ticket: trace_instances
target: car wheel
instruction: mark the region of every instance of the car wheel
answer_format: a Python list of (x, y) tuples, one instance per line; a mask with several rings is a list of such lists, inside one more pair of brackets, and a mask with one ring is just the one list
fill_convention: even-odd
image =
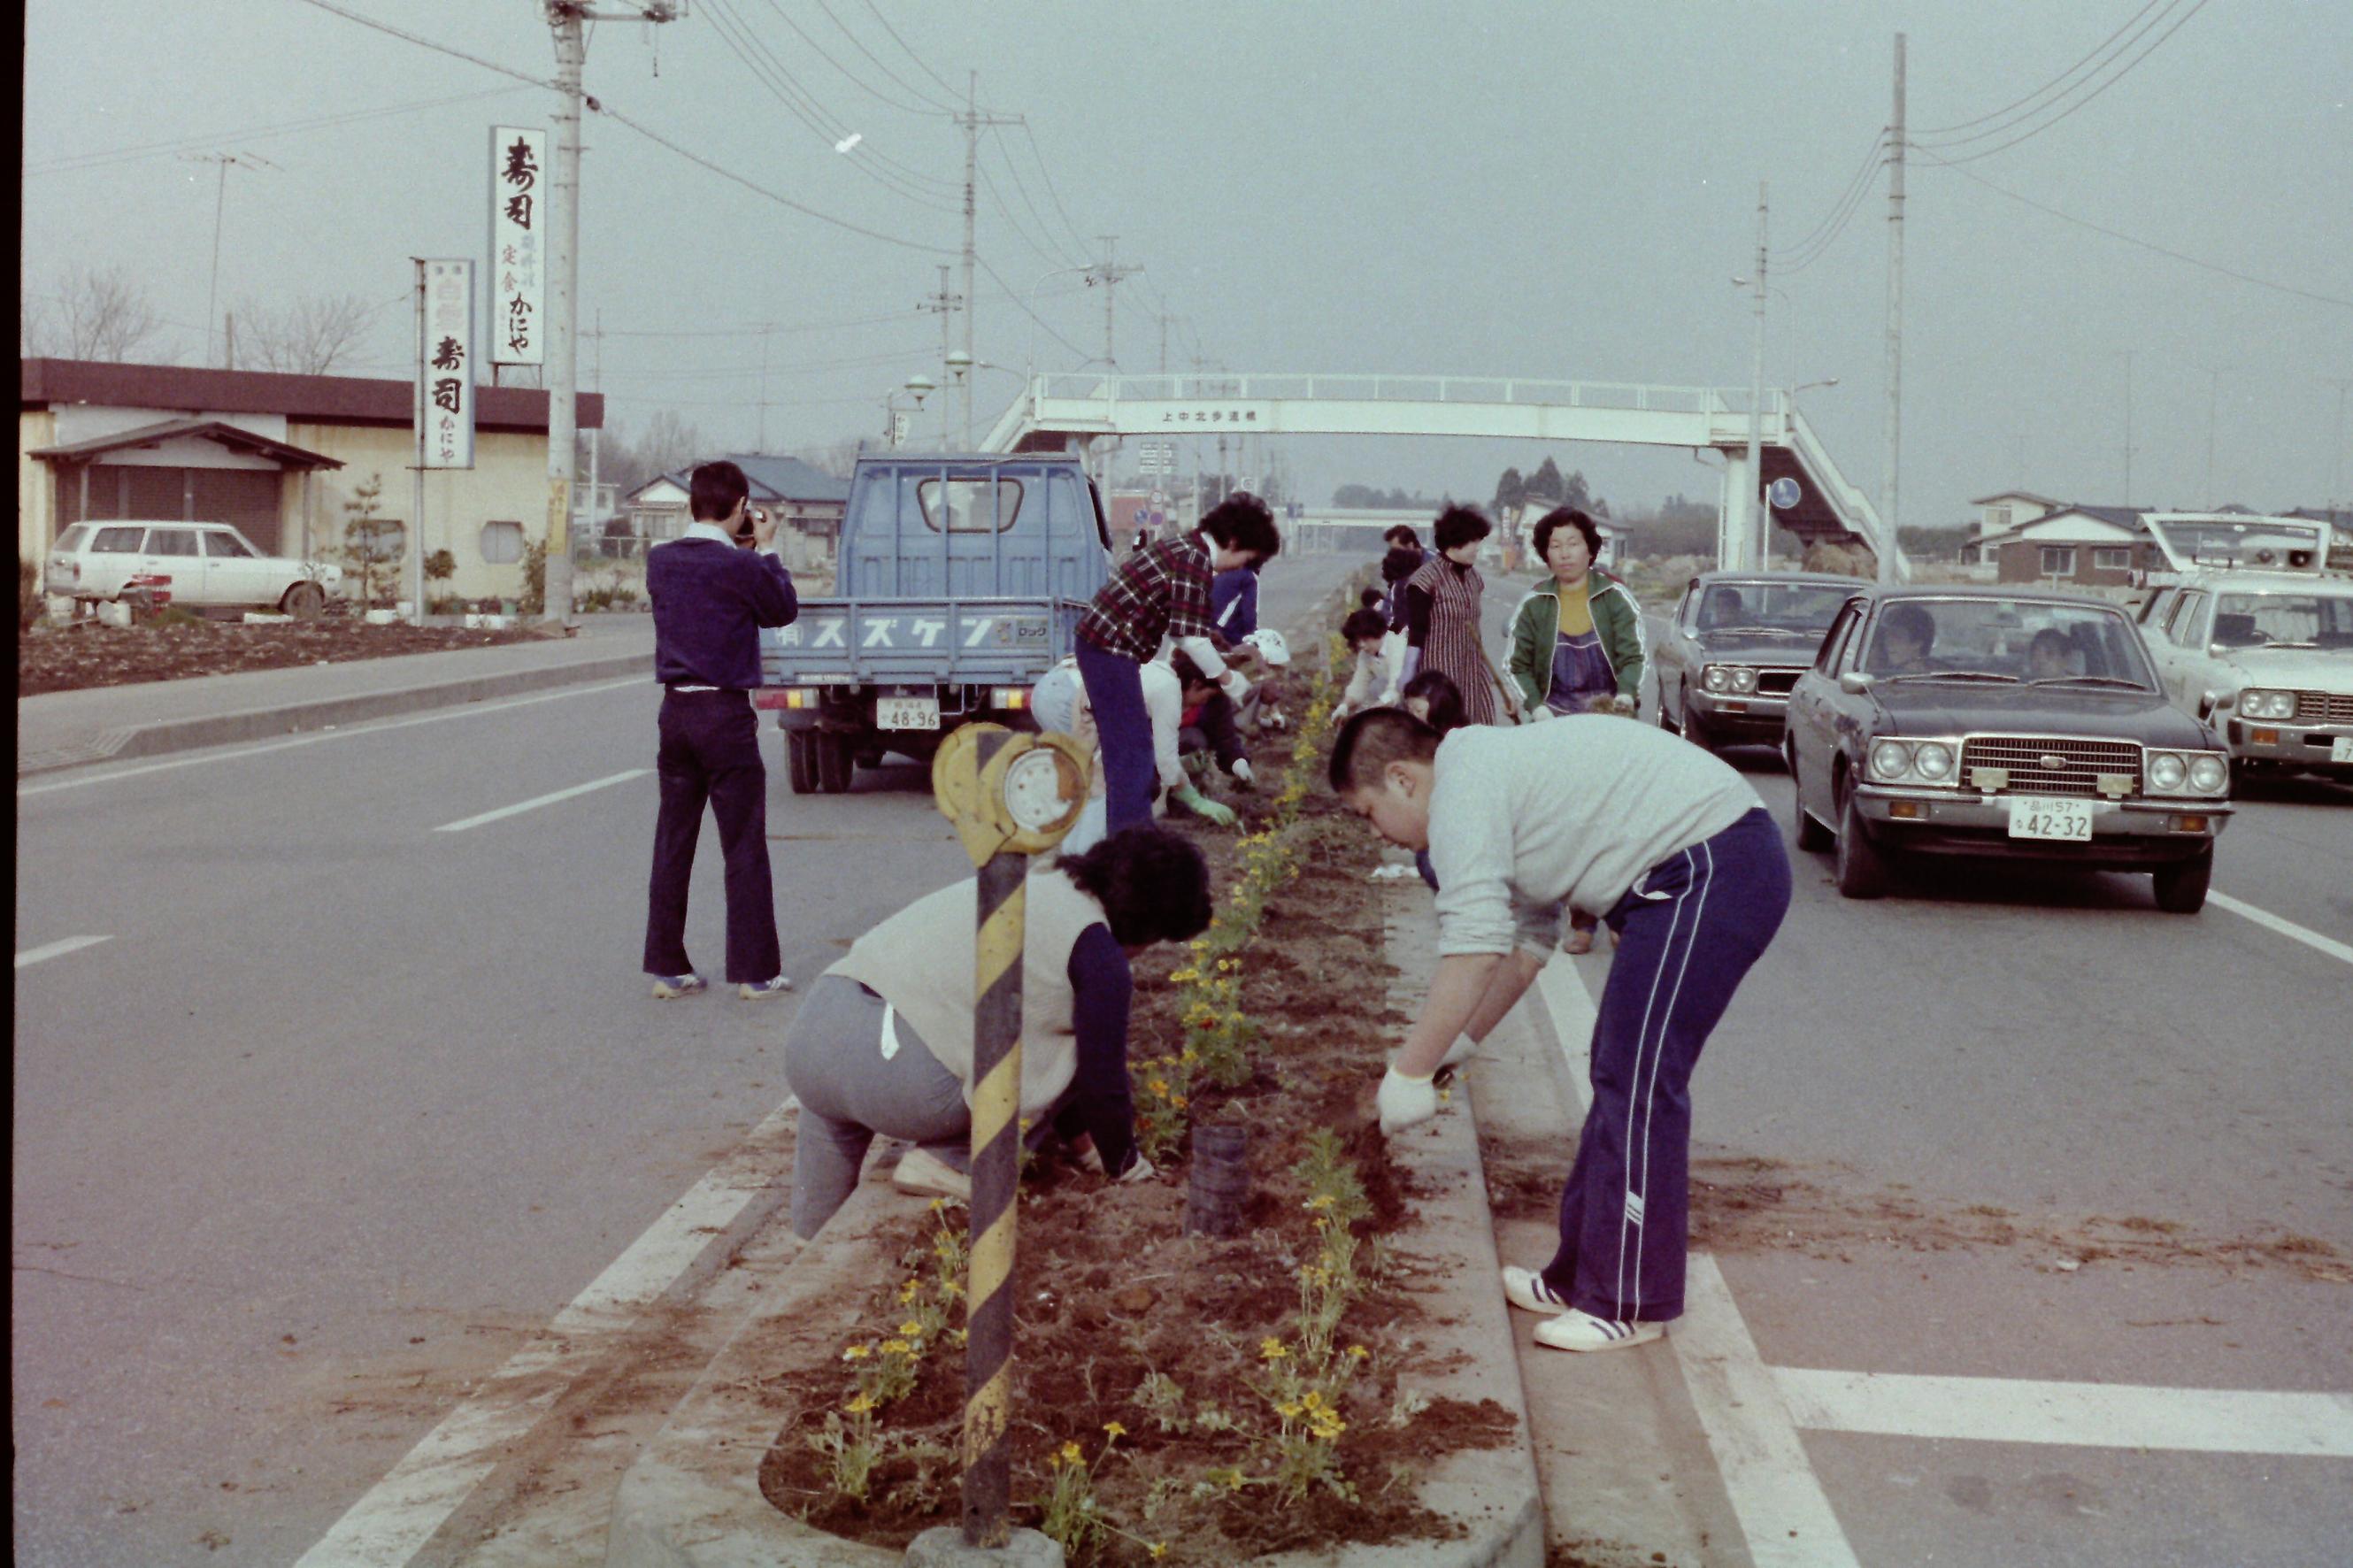
[(813, 731), (785, 731), (788, 779), (792, 794), (809, 795), (818, 791), (818, 765), (816, 757), (818, 736)]
[(1796, 818), (1794, 837), (1796, 846), (1800, 851), (1820, 852), (1831, 849), (1835, 842), (1831, 831), (1813, 817), (1805, 808), (1794, 746), (1785, 742), (1784, 760), (1793, 785)]
[(1841, 895), (1850, 899), (1875, 899), (1886, 893), (1890, 879), (1887, 858), (1872, 842), (1851, 788), (1842, 794), (1836, 843), (1836, 880)]
[(853, 744), (849, 737), (819, 733), (816, 737), (816, 764), (818, 783), (824, 793), (845, 793), (850, 788), (854, 759)]
[(1666, 698), (1665, 688), (1662, 686), (1658, 692), (1657, 725), (1670, 734), (1680, 734), (1680, 727), (1671, 715)]
[(2208, 895), (2213, 856), (2211, 846), (2192, 858), (2156, 869), (2153, 879), (2156, 902), (2159, 910), (2168, 913), (2191, 914), (2200, 911)]
[(287, 590), (280, 601), (280, 610), (299, 620), (307, 621), (315, 619), (323, 612), (326, 597), (323, 588), (318, 584), (307, 581), (295, 584)]

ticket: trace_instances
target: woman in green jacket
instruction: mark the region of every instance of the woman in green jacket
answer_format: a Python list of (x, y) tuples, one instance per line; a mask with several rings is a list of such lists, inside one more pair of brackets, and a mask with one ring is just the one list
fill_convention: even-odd
[[(1545, 515), (1533, 531), (1532, 544), (1552, 572), (1551, 579), (1530, 593), (1515, 610), (1511, 627), (1509, 669), (1530, 722), (1557, 716), (1599, 711), (1633, 715), (1646, 658), (1639, 605), (1621, 582), (1592, 567), (1600, 549), (1598, 527), (1584, 511), (1565, 506)], [(1574, 915), (1566, 948), (1574, 954), (1590, 951), (1596, 923), (1590, 916)]]

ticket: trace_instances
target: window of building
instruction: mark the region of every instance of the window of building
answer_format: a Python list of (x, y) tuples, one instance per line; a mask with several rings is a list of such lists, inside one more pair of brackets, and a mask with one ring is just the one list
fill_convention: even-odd
[(483, 562), (491, 564), (507, 564), (520, 562), (524, 555), (525, 541), (522, 523), (514, 521), (491, 521), (484, 524), (480, 535), (480, 550)]
[(2010, 527), (2014, 510), (2008, 506), (1993, 506), (1987, 509), (1987, 521), (1989, 532), (2005, 531)]
[(2075, 547), (2045, 545), (2039, 548), (2041, 574), (2044, 575), (2073, 575), (2075, 571), (2076, 553)]
[(2131, 563), (2131, 551), (2129, 547), (2099, 547), (2093, 551), (2093, 565), (2096, 570), (2128, 570)]

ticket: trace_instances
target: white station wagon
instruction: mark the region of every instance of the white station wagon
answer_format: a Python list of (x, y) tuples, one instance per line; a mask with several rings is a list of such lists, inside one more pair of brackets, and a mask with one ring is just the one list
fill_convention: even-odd
[(134, 581), (151, 582), (168, 593), (173, 603), (192, 606), (238, 606), (277, 609), (306, 619), (318, 615), (341, 580), (340, 567), (264, 554), (232, 526), (215, 523), (124, 520), (72, 524), (58, 539), (47, 560), (44, 580), (46, 593), (85, 602), (117, 600)]

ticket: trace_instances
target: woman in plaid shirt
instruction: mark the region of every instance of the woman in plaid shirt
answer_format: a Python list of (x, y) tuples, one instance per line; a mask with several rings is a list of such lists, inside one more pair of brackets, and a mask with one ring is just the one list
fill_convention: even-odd
[(1108, 833), (1150, 820), (1155, 777), (1149, 716), (1142, 689), (1141, 666), (1157, 655), (1165, 639), (1171, 639), (1236, 703), (1248, 692), (1248, 683), (1227, 668), (1211, 641), (1211, 583), (1216, 573), (1263, 562), (1280, 552), (1280, 537), (1270, 508), (1248, 492), (1236, 492), (1204, 516), (1198, 530), (1176, 539), (1152, 543), (1122, 562), (1097, 594), (1076, 632), (1076, 656), (1101, 740)]

